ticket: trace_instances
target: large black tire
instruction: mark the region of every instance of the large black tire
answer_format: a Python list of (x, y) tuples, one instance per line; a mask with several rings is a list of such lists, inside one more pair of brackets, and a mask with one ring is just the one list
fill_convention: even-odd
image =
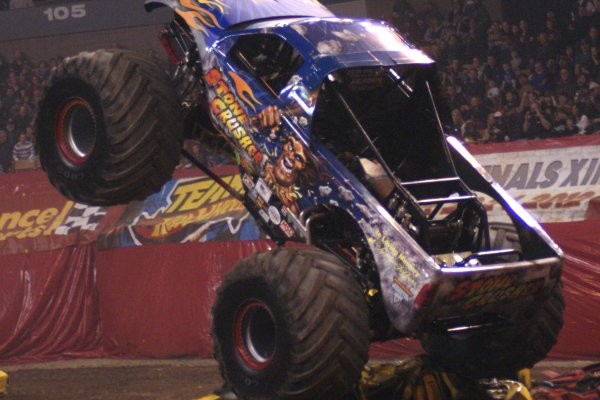
[[(467, 334), (444, 334), (432, 333), (424, 335), (421, 339), (422, 346), (434, 362), (454, 372), (476, 378), (501, 377), (514, 377), (518, 370), (531, 367), (546, 356), (556, 342), (563, 323), (564, 300), (560, 281), (552, 290), (545, 302), (504, 328), (490, 331)], [(513, 248), (520, 249), (518, 234), (512, 224), (495, 223), (490, 225), (493, 248), (502, 249)]]
[(334, 256), (319, 250), (282, 248), (275, 251), (257, 254), (241, 261), (225, 278), (218, 292), (213, 311), (213, 336), (215, 352), (224, 379), (242, 399), (321, 399), (336, 400), (349, 393), (357, 383), (368, 356), (369, 334), (368, 309), (359, 284), (348, 269)]
[(37, 142), (41, 163), (53, 185), (69, 198), (88, 204), (99, 205), (113, 205), (144, 198), (160, 189), (171, 176), (179, 160), (182, 131), (179, 105), (168, 75), (153, 61), (131, 52), (119, 50), (98, 50), (67, 58), (54, 71), (47, 85), (40, 103), (37, 121)]

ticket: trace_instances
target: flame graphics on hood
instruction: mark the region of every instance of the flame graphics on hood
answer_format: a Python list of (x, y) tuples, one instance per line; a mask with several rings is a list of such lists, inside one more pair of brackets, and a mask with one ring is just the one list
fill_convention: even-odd
[(187, 23), (191, 28), (199, 30), (206, 35), (208, 34), (207, 28), (215, 28), (224, 29), (219, 23), (217, 17), (214, 13), (218, 11), (221, 14), (225, 13), (226, 4), (221, 0), (180, 0), (180, 4), (186, 9), (176, 9), (176, 11)]
[(263, 105), (254, 95), (252, 88), (238, 75), (232, 71), (228, 71), (228, 74), (234, 83), (238, 97), (242, 100), (256, 112), (255, 104)]

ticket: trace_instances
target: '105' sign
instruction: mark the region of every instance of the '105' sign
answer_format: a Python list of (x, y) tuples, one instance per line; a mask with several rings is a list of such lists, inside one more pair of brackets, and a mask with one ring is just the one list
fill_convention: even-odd
[(47, 17), (49, 22), (59, 21), (63, 21), (69, 19), (73, 19), (84, 18), (87, 14), (85, 4), (74, 4), (69, 6), (60, 6), (47, 8), (43, 12)]

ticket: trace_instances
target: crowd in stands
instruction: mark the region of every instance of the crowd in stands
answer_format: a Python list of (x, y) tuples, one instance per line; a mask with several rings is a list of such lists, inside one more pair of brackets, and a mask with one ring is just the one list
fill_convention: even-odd
[(533, 24), (528, 19), (502, 20), (492, 18), (481, 0), (452, 0), (450, 11), (444, 16), (432, 0), (425, 1), (422, 9), (416, 10), (408, 0), (396, 0), (393, 6), (392, 21), (411, 41), (424, 50), (437, 61), (444, 89), (450, 108), (450, 115), (447, 122), (447, 131), (469, 143), (501, 142), (523, 139), (545, 138), (592, 133), (600, 130), (600, 68), (599, 41), (600, 0), (581, 0), (558, 2), (547, 1), (537, 12), (541, 23)]
[[(481, 0), (452, 0), (451, 10), (443, 16), (432, 0), (426, 0), (422, 9), (416, 11), (408, 0), (394, 0), (392, 22), (414, 43), (430, 54), (437, 62), (450, 110), (445, 122), (447, 131), (468, 143), (502, 142), (523, 139), (547, 138), (600, 132), (600, 57), (598, 53), (600, 8), (599, 0), (573, 0), (571, 13), (564, 20), (565, 10), (556, 10), (551, 7), (539, 11), (545, 20), (534, 29), (526, 18), (516, 21), (492, 19)], [(0, 173), (14, 170), (16, 161), (35, 158), (34, 116), (42, 93), (42, 85), (53, 67), (60, 62), (60, 57), (34, 64), (18, 49), (9, 57), (0, 54)], [(0, 6), (14, 3), (0, 0)]]
[(11, 57), (5, 57), (0, 53), (0, 173), (14, 170), (15, 161), (35, 159), (35, 133), (34, 120), (37, 110), (37, 106), (42, 94), (42, 87), (44, 80), (48, 78), (51, 68), (61, 62), (58, 57), (47, 62), (43, 61), (36, 64), (32, 63), (20, 50), (16, 50)]

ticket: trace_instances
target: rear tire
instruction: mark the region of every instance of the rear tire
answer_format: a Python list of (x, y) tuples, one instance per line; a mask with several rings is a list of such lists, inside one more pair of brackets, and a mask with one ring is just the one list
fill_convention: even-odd
[(137, 199), (142, 199), (159, 190), (170, 177), (179, 161), (182, 132), (180, 117), (180, 107), (168, 76), (155, 62), (131, 52), (118, 50), (101, 50), (94, 52), (85, 52), (66, 59), (54, 70), (40, 102), (37, 123), (37, 140), (41, 163), (53, 185), (66, 196), (74, 200), (93, 205), (110, 205), (124, 203)]
[(426, 334), (421, 341), (423, 347), (435, 364), (440, 365), (451, 371), (474, 378), (487, 378), (491, 377), (504, 378), (514, 378), (520, 369), (529, 368), (546, 357), (548, 353), (556, 342), (563, 323), (564, 302), (562, 292), (562, 286), (559, 282), (552, 291), (550, 296), (538, 310), (505, 329), (501, 330), (460, 335)]
[[(434, 362), (454, 372), (475, 378), (502, 377), (514, 377), (518, 370), (531, 367), (545, 357), (556, 342), (563, 323), (564, 301), (562, 291), (562, 285), (559, 281), (542, 304), (528, 312), (521, 318), (504, 328), (491, 331), (452, 335), (433, 333), (425, 334), (421, 341), (422, 346)], [(512, 224), (500, 223), (491, 223), (490, 228), (492, 239), (492, 249), (520, 249), (519, 239), (516, 229)]]
[(241, 261), (225, 278), (219, 290), (213, 310), (213, 337), (216, 357), (225, 380), (242, 399), (338, 399), (349, 393), (357, 383), (362, 369), (367, 360), (369, 340), (368, 309), (359, 285), (347, 267), (343, 265), (331, 254), (316, 250), (282, 248), (271, 252), (258, 254)]

